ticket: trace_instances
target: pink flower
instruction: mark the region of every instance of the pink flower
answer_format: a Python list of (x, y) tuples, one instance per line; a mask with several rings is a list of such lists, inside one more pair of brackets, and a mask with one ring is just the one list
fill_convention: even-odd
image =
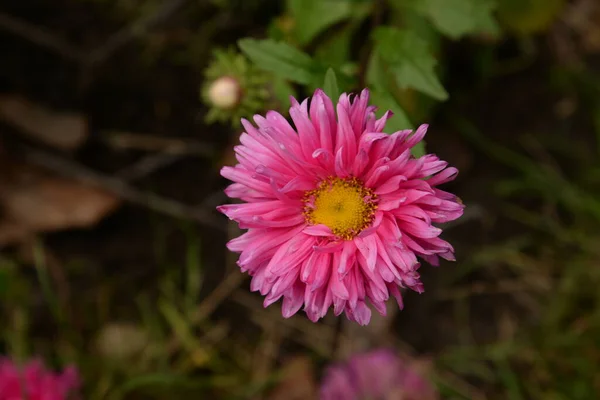
[(422, 377), (410, 363), (401, 359), (390, 350), (378, 350), (367, 353), (355, 355), (345, 363), (330, 367), (326, 371), (321, 387), (320, 400), (434, 400), (439, 398), (436, 390), (429, 381)]
[(463, 205), (455, 196), (437, 188), (440, 184), (453, 180), (458, 171), (432, 154), (414, 158), (410, 149), (423, 139), (428, 126), (423, 125), (414, 132), (407, 130), (388, 135), (383, 132), (386, 121), (392, 115), (389, 111), (380, 119), (376, 119), (373, 106), (368, 106), (369, 93), (366, 89), (356, 99), (342, 93), (336, 108), (323, 91), (317, 89), (308, 107), (308, 99), (299, 104), (293, 97), (290, 113), (295, 129), (277, 112), (269, 111), (265, 117), (254, 116), (258, 129), (245, 120), (241, 121), (246, 131), (240, 137), (241, 145), (234, 147), (239, 164), (234, 167), (223, 167), (221, 174), (234, 182), (225, 191), (229, 197), (241, 199), (245, 203), (218, 206), (218, 210), (249, 231), (228, 243), (229, 250), (242, 253), (237, 264), (252, 276), (251, 289), (265, 296), (265, 308), (283, 297), (283, 317), (290, 317), (302, 307), (313, 322), (323, 317), (332, 305), (336, 316), (344, 311), (348, 318), (363, 325), (369, 322), (371, 313), (366, 301), (385, 316), (385, 303), (391, 294), (403, 308), (400, 288), (406, 287), (422, 293), (417, 255), (434, 265), (438, 265), (438, 257), (454, 260), (452, 245), (438, 237), (442, 230), (431, 224), (454, 220), (462, 215)]
[(61, 374), (55, 374), (50, 371), (46, 370), (42, 362), (37, 360), (32, 361), (22, 367), (20, 367), (8, 359), (0, 359), (0, 400), (65, 400), (74, 398), (69, 396), (79, 385), (79, 380), (77, 372), (74, 367), (69, 367)]

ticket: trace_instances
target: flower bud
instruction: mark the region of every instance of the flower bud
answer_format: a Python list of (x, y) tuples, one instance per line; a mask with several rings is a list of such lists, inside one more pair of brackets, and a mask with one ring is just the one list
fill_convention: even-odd
[(224, 76), (217, 79), (210, 85), (208, 95), (211, 102), (214, 106), (223, 109), (230, 109), (236, 106), (240, 102), (241, 96), (241, 89), (237, 80), (228, 76)]

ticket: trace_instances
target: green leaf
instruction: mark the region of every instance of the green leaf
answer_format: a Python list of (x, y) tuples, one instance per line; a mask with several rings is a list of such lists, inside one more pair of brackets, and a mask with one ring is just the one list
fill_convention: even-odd
[(274, 77), (271, 83), (271, 86), (275, 100), (279, 103), (277, 108), (281, 110), (287, 110), (290, 105), (290, 96), (297, 97), (295, 89), (285, 79), (278, 77)]
[(326, 73), (324, 82), (323, 87), (324, 92), (334, 101), (339, 98), (340, 92), (334, 70), (331, 68), (329, 68)]
[(458, 39), (465, 35), (479, 32), (491, 34), (496, 34), (500, 32), (493, 16), (493, 12), (496, 6), (496, 0), (405, 0), (404, 7), (414, 11), (429, 19), (434, 26), (443, 34), (453, 39)]
[(431, 20), (438, 30), (451, 38), (456, 39), (475, 30), (476, 24), (473, 18), (473, 4), (472, 0), (424, 0), (422, 4)]
[(357, 64), (349, 61), (351, 57), (350, 51), (351, 47), (351, 39), (358, 26), (354, 23), (350, 23), (331, 33), (332, 34), (320, 41), (314, 52), (315, 58), (321, 65), (333, 67), (337, 73), (337, 81), (340, 92), (348, 91), (357, 86), (359, 68)]
[(352, 36), (356, 30), (356, 26), (353, 24), (349, 24), (333, 33), (319, 42), (314, 54), (316, 59), (324, 63), (324, 64), (339, 67), (345, 63), (350, 59), (350, 49)]
[(386, 111), (390, 110), (394, 113), (393, 117), (388, 120), (385, 127), (392, 133), (400, 130), (413, 129), (412, 124), (404, 111), (393, 96), (387, 91), (380, 89), (373, 89), (371, 92), (371, 100), (378, 108), (378, 117), (381, 117)]
[(315, 80), (315, 71), (317, 67), (315, 63), (310, 56), (294, 47), (282, 42), (277, 42), (269, 39), (263, 40), (258, 40), (246, 38), (238, 41), (239, 48), (261, 69), (272, 72), (283, 78), (302, 84), (309, 84)]
[(500, 27), (494, 15), (494, 12), (498, 6), (496, 0), (480, 0), (474, 4), (473, 14), (477, 32), (484, 33), (496, 37), (500, 35), (501, 31)]
[(411, 149), (411, 153), (415, 158), (419, 158), (426, 154), (425, 141), (423, 140), (419, 142)]
[(394, 75), (398, 86), (402, 88), (414, 88), (438, 100), (446, 100), (448, 95), (435, 73), (434, 68), (437, 62), (430, 52), (427, 42), (422, 39), (411, 31), (405, 31), (390, 27), (379, 27), (373, 32), (377, 51), (383, 60), (389, 64), (389, 69)]
[(381, 57), (377, 52), (373, 52), (369, 60), (366, 73), (366, 77), (368, 84), (372, 87), (379, 89), (383, 89), (388, 87), (388, 83), (386, 74), (382, 64)]
[[(377, 114), (380, 118), (386, 111), (390, 110), (395, 114), (386, 122), (386, 130), (390, 133), (407, 129), (413, 129), (413, 126), (403, 109), (392, 95), (388, 91), (375, 89), (371, 91), (371, 98), (373, 103), (379, 107)], [(421, 141), (411, 149), (412, 156), (419, 158), (425, 154), (425, 142)]]
[(350, 17), (353, 12), (351, 3), (345, 0), (289, 0), (288, 3), (289, 10), (295, 21), (294, 33), (297, 40), (300, 45), (307, 44), (319, 34), (331, 26)]
[(431, 52), (436, 53), (440, 52), (443, 45), (442, 41), (443, 37), (439, 30), (433, 25), (427, 14), (422, 11), (417, 9), (417, 7), (413, 8), (403, 7), (395, 11), (393, 17), (398, 21), (394, 24), (389, 24), (393, 26), (401, 26), (405, 29), (413, 32), (427, 43)]

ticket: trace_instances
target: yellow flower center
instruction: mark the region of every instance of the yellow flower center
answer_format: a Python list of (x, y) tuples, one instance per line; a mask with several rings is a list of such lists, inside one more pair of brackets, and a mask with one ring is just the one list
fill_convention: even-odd
[(330, 177), (320, 183), (316, 189), (306, 192), (303, 200), (305, 204), (304, 213), (307, 223), (312, 225), (323, 224), (330, 228), (335, 235), (346, 240), (350, 240), (371, 224), (377, 207), (376, 196), (371, 189), (365, 188), (362, 182), (355, 178), (344, 178)]

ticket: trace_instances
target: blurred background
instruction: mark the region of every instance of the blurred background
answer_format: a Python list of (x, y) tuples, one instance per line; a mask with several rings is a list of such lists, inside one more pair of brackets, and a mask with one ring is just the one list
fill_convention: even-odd
[[(82, 399), (317, 399), (325, 366), (357, 353), (385, 346), (413, 361), (445, 399), (508, 399), (593, 400), (600, 396), (600, 1), (589, 0), (3, 0), (0, 11), (0, 354), (20, 363), (39, 357), (52, 370), (74, 365), (80, 370)], [(283, 320), (278, 304), (263, 310), (261, 297), (249, 291), (249, 278), (240, 272), (224, 243), (241, 232), (214, 208), (227, 201), (219, 168), (235, 163), (232, 149), (240, 135), (239, 119), (274, 108), (286, 114), (290, 94), (302, 99), (324, 84), (329, 94), (371, 88), (375, 105), (396, 111), (390, 131), (430, 123), (425, 148), (461, 170), (457, 180), (444, 188), (460, 196), (466, 205), (465, 216), (444, 228), (443, 237), (455, 246), (457, 262), (421, 268), (425, 294), (405, 293), (405, 311), (390, 307), (388, 318), (375, 318), (364, 328), (331, 315), (315, 325), (302, 314)]]

